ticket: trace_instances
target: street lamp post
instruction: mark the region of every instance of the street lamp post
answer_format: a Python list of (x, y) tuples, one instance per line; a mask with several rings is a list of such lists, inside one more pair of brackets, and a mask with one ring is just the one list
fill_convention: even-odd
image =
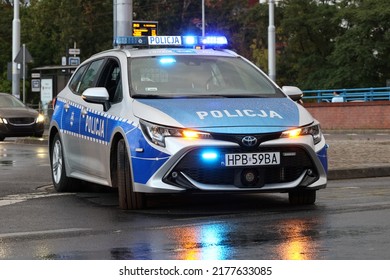
[(202, 35), (204, 38), (205, 34), (205, 0), (202, 0)]
[(268, 38), (268, 45), (269, 59), (268, 63), (269, 71), (269, 76), (274, 82), (276, 78), (276, 57), (275, 36), (274, 14), (275, 3), (274, 0), (269, 0), (269, 17)]
[(19, 1), (13, 1), (14, 11), (14, 16), (12, 24), (13, 28), (12, 32), (12, 93), (15, 97), (20, 98), (20, 71), (18, 67), (18, 63), (14, 61), (20, 50), (20, 28), (19, 7)]
[[(268, 37), (268, 66), (269, 76), (274, 82), (276, 78), (276, 57), (275, 36), (275, 26), (274, 22), (275, 0), (268, 0), (269, 8), (269, 16)], [(268, 1), (266, 0), (259, 0), (259, 3), (265, 3)]]

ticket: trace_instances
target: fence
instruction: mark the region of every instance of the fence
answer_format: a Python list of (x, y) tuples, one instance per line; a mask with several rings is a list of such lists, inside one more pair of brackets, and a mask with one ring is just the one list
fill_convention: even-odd
[(315, 102), (319, 103), (324, 102), (331, 102), (333, 97), (333, 93), (336, 92), (342, 97), (343, 97), (344, 101), (350, 102), (385, 100), (390, 101), (390, 87), (380, 87), (378, 88), (362, 88), (342, 89), (320, 90), (303, 90), (304, 96), (303, 95), (304, 102)]

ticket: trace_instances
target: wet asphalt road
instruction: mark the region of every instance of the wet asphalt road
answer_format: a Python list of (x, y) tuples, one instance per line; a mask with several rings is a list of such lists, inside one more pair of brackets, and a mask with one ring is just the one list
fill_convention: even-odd
[(150, 197), (148, 209), (140, 211), (122, 211), (117, 208), (117, 193), (103, 188), (86, 189), (82, 192), (59, 194), (54, 192), (51, 186), (47, 147), (37, 145), (20, 145), (5, 142), (0, 144), (0, 259), (161, 259), (203, 259), (221, 260), (226, 259), (327, 259), (390, 259), (390, 181), (388, 177), (350, 180), (330, 181), (327, 189), (319, 191), (316, 205), (303, 207), (289, 207), (286, 194), (269, 194), (170, 196)]

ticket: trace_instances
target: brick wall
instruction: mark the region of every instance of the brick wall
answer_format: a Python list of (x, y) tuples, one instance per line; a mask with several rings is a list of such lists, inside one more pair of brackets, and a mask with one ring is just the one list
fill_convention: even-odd
[(333, 103), (307, 103), (303, 105), (321, 124), (322, 129), (378, 129), (390, 129), (390, 101), (374, 101), (370, 102), (355, 102)]

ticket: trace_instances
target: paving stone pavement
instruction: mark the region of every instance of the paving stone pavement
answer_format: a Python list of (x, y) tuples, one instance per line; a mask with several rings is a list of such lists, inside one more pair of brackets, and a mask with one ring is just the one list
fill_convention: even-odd
[(370, 131), (324, 131), (324, 135), (327, 143), (329, 146), (328, 153), (329, 179), (341, 179), (365, 177), (390, 176), (390, 130)]

